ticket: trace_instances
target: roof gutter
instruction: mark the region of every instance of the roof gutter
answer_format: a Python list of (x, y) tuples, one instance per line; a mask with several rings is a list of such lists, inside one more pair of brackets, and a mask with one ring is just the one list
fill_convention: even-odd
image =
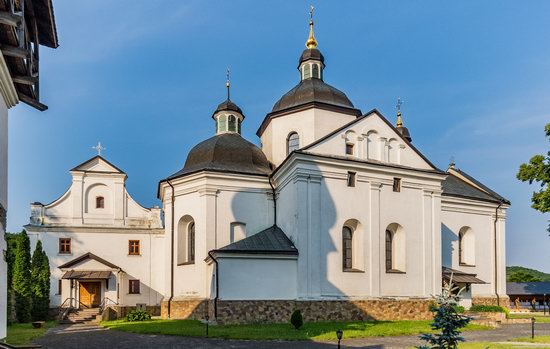
[(503, 202), (499, 200), (499, 204), (495, 210), (494, 229), (494, 254), (495, 258), (494, 263), (494, 287), (495, 293), (497, 300), (497, 305), (500, 306), (500, 297), (498, 293), (498, 251), (497, 236), (498, 234), (497, 229), (497, 225), (499, 217), (499, 210), (503, 204)]
[(175, 192), (174, 187), (170, 181), (171, 180), (167, 180), (168, 185), (171, 187), (171, 252), (170, 275), (170, 296), (168, 300), (167, 311), (168, 309), (168, 318), (171, 319), (171, 302), (173, 298), (174, 294), (174, 228), (175, 216), (174, 218), (175, 210)]

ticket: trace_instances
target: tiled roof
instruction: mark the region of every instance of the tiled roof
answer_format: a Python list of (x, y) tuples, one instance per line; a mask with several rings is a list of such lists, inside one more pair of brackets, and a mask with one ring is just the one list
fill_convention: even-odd
[(256, 254), (278, 254), (297, 255), (298, 251), (292, 242), (278, 226), (274, 225), (258, 233), (241, 240), (228, 245), (214, 251), (218, 253), (233, 253)]
[(474, 199), (479, 199), (487, 201), (497, 202), (498, 200), (494, 197), (478, 189), (457, 177), (451, 174), (449, 174), (446, 179), (442, 183), (443, 195), (456, 196)]
[(540, 295), (545, 294), (550, 295), (550, 282), (507, 282), (507, 295)]

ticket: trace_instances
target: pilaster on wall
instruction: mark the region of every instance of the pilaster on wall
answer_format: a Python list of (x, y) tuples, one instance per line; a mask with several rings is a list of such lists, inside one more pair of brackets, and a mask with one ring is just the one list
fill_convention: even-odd
[(423, 291), (423, 295), (439, 294), (442, 286), (442, 282), (441, 231), (441, 192), (432, 190), (424, 190), (422, 194), (423, 196), (423, 222), (422, 239), (423, 273), (422, 277)]
[(73, 225), (83, 225), (83, 199), (84, 195), (83, 188), (83, 174), (79, 173), (73, 173), (73, 180), (71, 188), (71, 195), (73, 202)]
[(366, 249), (370, 254), (367, 268), (369, 277), (371, 296), (380, 296), (380, 286), (383, 261), (384, 255), (380, 252), (385, 250), (385, 241), (381, 239), (380, 216), (380, 199), (382, 183), (378, 182), (370, 182), (370, 190), (369, 194), (370, 198), (370, 204), (369, 231), (372, 233), (368, 235), (370, 239), (368, 246), (378, 246), (378, 248), (374, 248)]
[(127, 205), (127, 198), (125, 197), (124, 178), (116, 178), (114, 181), (114, 221), (115, 225), (124, 225), (124, 219), (126, 215), (125, 213)]
[(217, 241), (217, 225), (218, 221), (217, 202), (217, 198), (220, 191), (214, 188), (203, 188), (198, 191), (199, 195), (202, 199), (203, 211), (201, 212), (206, 212), (208, 216), (205, 216), (204, 227), (204, 232), (206, 239), (205, 246), (197, 246), (198, 249), (204, 247), (206, 252), (213, 250), (219, 247)]
[(298, 261), (298, 275), (306, 275), (298, 279), (298, 298), (320, 297), (321, 293), (321, 273), (323, 272), (321, 250), (321, 211), (322, 207), (321, 198), (321, 177), (308, 174), (298, 174), (294, 180), (297, 188), (297, 197), (306, 202), (305, 205), (299, 205), (297, 215), (297, 231), (301, 233), (297, 237), (297, 246), (299, 251), (304, 251), (305, 253), (300, 254)]

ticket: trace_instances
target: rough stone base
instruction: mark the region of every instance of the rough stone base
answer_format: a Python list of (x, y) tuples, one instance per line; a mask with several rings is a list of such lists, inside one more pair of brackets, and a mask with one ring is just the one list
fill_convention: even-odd
[(510, 303), (510, 299), (507, 295), (506, 295), (499, 296), (499, 300), (495, 297), (491, 296), (492, 297), (472, 297), (472, 305), (492, 305), (494, 306), (499, 305), (502, 307), (509, 308)]
[[(218, 301), (218, 313), (217, 322), (225, 324), (260, 323), (279, 323), (288, 322), (293, 311), (300, 309), (306, 322), (338, 321), (392, 320), (427, 320), (432, 319), (433, 315), (430, 310), (431, 299), (409, 299), (405, 300), (389, 299), (369, 299), (367, 300), (333, 300), (269, 300), (235, 301), (222, 300)], [(203, 319), (207, 313), (214, 320), (214, 305), (212, 300), (172, 300), (171, 305), (171, 319)], [(162, 318), (168, 318), (168, 302), (162, 302)]]
[[(113, 305), (105, 308), (105, 309), (101, 315), (103, 320), (114, 320), (124, 318), (129, 312), (137, 309), (137, 306), (127, 306)], [(157, 316), (161, 315), (161, 306), (146, 306), (146, 311), (153, 316)]]

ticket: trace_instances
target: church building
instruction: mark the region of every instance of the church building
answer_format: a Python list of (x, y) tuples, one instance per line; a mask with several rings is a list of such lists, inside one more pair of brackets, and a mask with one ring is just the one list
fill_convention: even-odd
[[(507, 304), (505, 272), (505, 219), (510, 202), (452, 164), (446, 171), (438, 168), (412, 144), (414, 134), (405, 127), (399, 104), (395, 125), (376, 109), (364, 113), (340, 90), (325, 82), (325, 58), (318, 48), (311, 18), (309, 36), (298, 62), (299, 82), (278, 100), (257, 129), (261, 148), (240, 135), (246, 113), (229, 97), (229, 78), (227, 98), (213, 111), (214, 135), (192, 147), (182, 169), (157, 183), (164, 221), (159, 208), (144, 209), (132, 200), (124, 186), (126, 175), (99, 155), (72, 170), (73, 182), (68, 192), (49, 205), (33, 204), (31, 222), (26, 228), (37, 239), (42, 240), (52, 264), (52, 284), (59, 294), (51, 294), (55, 304), (66, 304), (64, 300), (73, 298), (90, 305), (139, 306), (159, 307), (162, 318), (203, 318), (207, 315), (221, 323), (287, 322), (293, 310), (300, 309), (307, 321), (386, 319), (428, 319), (431, 296), (440, 293), (443, 283), (451, 280), (464, 287), (463, 304)], [(133, 241), (138, 241), (139, 251), (134, 257)], [(89, 297), (101, 299), (94, 304)]]

